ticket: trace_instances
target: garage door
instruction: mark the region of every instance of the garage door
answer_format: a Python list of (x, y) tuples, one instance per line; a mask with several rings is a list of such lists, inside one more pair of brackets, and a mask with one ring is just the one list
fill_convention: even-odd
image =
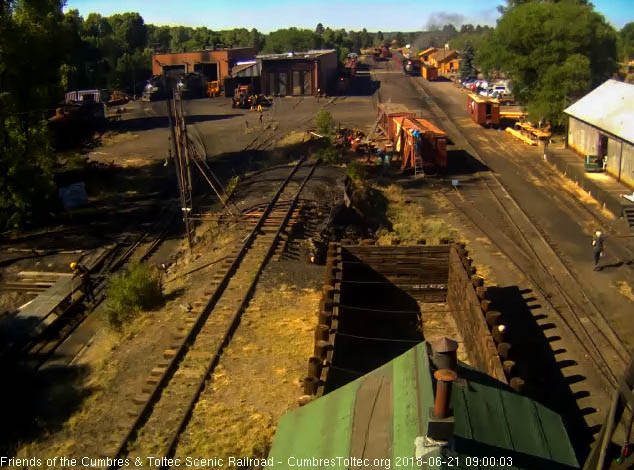
[(304, 71), (303, 74), (303, 94), (306, 95), (312, 95), (312, 78), (311, 80), (312, 73), (309, 71)]
[(287, 94), (287, 72), (283, 72), (278, 74), (279, 94), (279, 95), (284, 96)]

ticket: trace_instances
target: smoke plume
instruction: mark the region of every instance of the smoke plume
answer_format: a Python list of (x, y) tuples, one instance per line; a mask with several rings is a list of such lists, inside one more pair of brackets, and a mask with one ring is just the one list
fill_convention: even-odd
[(458, 29), (464, 23), (465, 19), (463, 15), (458, 13), (440, 12), (432, 12), (429, 16), (426, 26), (425, 30), (430, 31), (441, 29), (444, 25), (451, 24)]

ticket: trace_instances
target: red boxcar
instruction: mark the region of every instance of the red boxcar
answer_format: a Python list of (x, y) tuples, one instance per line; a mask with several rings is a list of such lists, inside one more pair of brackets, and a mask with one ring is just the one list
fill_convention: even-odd
[(467, 109), (469, 114), (476, 123), (486, 126), (498, 126), (500, 122), (500, 104), (498, 100), (490, 98), (488, 98), (473, 94), (469, 94), (467, 101)]
[[(424, 119), (412, 117), (392, 117), (394, 132), (391, 140), (396, 153), (402, 156), (401, 169), (405, 170), (422, 164), (422, 168), (425, 173), (443, 173), (447, 167), (446, 133)], [(416, 164), (417, 157), (421, 163)]]

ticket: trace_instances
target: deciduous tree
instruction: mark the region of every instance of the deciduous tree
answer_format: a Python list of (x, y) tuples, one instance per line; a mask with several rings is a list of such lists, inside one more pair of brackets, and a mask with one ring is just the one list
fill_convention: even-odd
[(555, 124), (563, 123), (563, 112), (566, 96), (580, 96), (613, 75), (616, 69), (616, 33), (603, 16), (593, 11), (593, 7), (582, 2), (563, 1), (558, 3), (544, 2), (529, 2), (509, 7), (499, 21), (496, 29), (482, 45), (476, 59), (486, 74), (501, 71), (511, 78), (513, 92), (522, 103), (526, 104), (532, 119), (548, 119)]
[(43, 219), (55, 204), (52, 170), (55, 161), (50, 144), (46, 125), (47, 109), (60, 91), (59, 69), (63, 59), (63, 52), (51, 46), (62, 43), (63, 21), (62, 2), (51, 0), (45, 2), (31, 0), (0, 3), (0, 229), (5, 230)]

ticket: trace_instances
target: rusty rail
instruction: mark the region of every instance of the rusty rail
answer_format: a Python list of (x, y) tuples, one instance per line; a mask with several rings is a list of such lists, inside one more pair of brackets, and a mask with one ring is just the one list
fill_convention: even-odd
[[(293, 168), (276, 193), (271, 199), (258, 221), (245, 239), (226, 272), (218, 282), (213, 291), (207, 291), (204, 295), (211, 295), (206, 302), (194, 302), (200, 308), (196, 311), (192, 311), (190, 317), (185, 319), (186, 324), (191, 324), (189, 331), (178, 336), (178, 342), (165, 352), (165, 359), (151, 373), (151, 389), (136, 402), (141, 405), (137, 411), (133, 411), (134, 419), (111, 455), (115, 460), (128, 455), (128, 446), (153, 413), (154, 405), (159, 402), (163, 390), (169, 385), (172, 378), (189, 351), (232, 278), (237, 271), (241, 262), (251, 247), (288, 184), (305, 161), (304, 156)], [(258, 279), (274, 251), (280, 237), (296, 208), (300, 194), (319, 163), (319, 159), (312, 167), (289, 204), (285, 217), (280, 222), (277, 230), (264, 256), (260, 261), (248, 288), (230, 319), (220, 344), (216, 350), (209, 353), (209, 360), (200, 381), (196, 385), (187, 405), (174, 430), (170, 434), (164, 456), (172, 455), (175, 451), (179, 436), (186, 427), (195, 406), (208, 378), (218, 363), (222, 351), (230, 341), (240, 321), (241, 315), (247, 305), (257, 285)], [(115, 463), (108, 469), (115, 469), (120, 467)]]

